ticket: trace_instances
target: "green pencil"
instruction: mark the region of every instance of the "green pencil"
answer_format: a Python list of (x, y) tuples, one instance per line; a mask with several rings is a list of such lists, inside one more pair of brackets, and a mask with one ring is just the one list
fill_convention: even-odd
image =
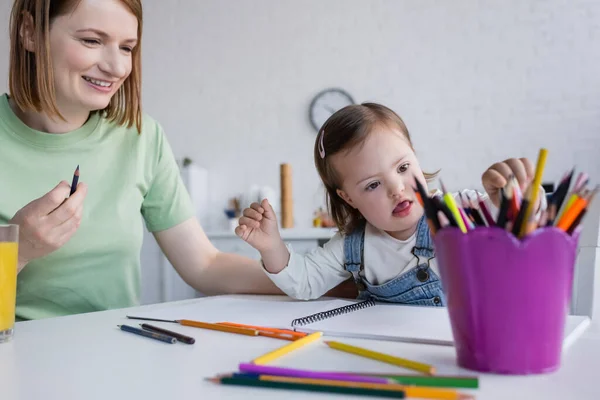
[(399, 384), (420, 386), (435, 387), (469, 388), (478, 388), (478, 378), (456, 377), (432, 376), (434, 377), (426, 376), (418, 376), (414, 375), (396, 376), (382, 374), (381, 376), (392, 380)]
[(408, 385), (432, 387), (473, 388), (479, 388), (479, 384), (478, 377), (474, 376), (452, 376), (448, 375), (444, 376), (437, 375), (433, 376), (409, 375), (378, 373), (352, 372), (342, 372), (349, 375), (370, 376), (375, 376), (389, 379), (399, 384)]
[(348, 387), (320, 385), (292, 383), (285, 382), (267, 381), (245, 378), (220, 377), (222, 378), (212, 378), (208, 380), (218, 384), (242, 386), (262, 387), (267, 388), (293, 390), (319, 392), (335, 393), (340, 394), (385, 397), (390, 398), (404, 398), (406, 394), (402, 391), (396, 391)]

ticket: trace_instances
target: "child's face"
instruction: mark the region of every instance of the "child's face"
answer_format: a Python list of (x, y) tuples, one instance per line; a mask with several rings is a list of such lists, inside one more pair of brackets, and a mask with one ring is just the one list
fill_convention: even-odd
[(369, 223), (398, 239), (405, 240), (414, 233), (419, 219), (423, 214), (423, 210), (417, 199), (413, 189), (415, 176), (426, 188), (426, 182), (414, 152), (406, 139), (398, 129), (382, 125), (374, 129), (362, 146), (358, 146), (346, 153), (342, 152), (332, 156), (332, 163), (342, 180), (342, 187), (337, 193), (351, 206), (357, 209)]
[(104, 109), (132, 71), (132, 49), (136, 44), (138, 23), (136, 17), (118, 0), (81, 0), (72, 12), (59, 16), (53, 21), (50, 31), (50, 46), (57, 102), (62, 112), (74, 112)]

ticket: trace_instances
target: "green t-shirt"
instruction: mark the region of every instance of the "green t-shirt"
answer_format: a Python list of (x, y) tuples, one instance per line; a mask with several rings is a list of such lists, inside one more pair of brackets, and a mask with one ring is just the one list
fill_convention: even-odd
[(42, 196), (56, 186), (60, 180), (71, 181), (75, 168), (80, 164), (80, 181), (88, 185), (81, 224), (78, 230), (62, 248), (42, 258), (30, 262), (20, 273), (17, 280), (17, 319), (36, 319), (133, 306), (138, 304), (140, 291), (140, 254), (143, 238), (143, 219), (149, 232), (160, 231), (174, 226), (194, 216), (194, 209), (179, 172), (179, 168), (160, 125), (148, 116), (144, 116), (140, 135), (136, 129), (119, 126), (94, 113), (80, 129), (64, 134), (48, 134), (29, 128), (15, 115), (9, 105), (7, 94), (0, 97), (0, 223), (5, 223), (21, 208), (31, 201)]

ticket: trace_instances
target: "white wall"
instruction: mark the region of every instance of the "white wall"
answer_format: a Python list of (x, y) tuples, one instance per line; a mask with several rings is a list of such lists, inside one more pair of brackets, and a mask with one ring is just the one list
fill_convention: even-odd
[[(294, 172), (295, 215), (298, 226), (309, 226), (313, 209), (322, 203), (323, 197), (311, 155), (315, 134), (309, 124), (306, 111), (313, 94), (326, 87), (337, 86), (347, 89), (359, 102), (370, 100), (381, 102), (394, 108), (407, 122), (424, 167), (431, 170), (443, 168), (442, 177), (451, 188), (478, 186), (481, 173), (492, 161), (511, 156), (528, 156), (535, 160), (539, 147), (546, 146), (551, 151), (545, 178), (557, 179), (562, 172), (575, 164), (597, 177), (600, 173), (600, 49), (600, 2), (591, 0), (452, 0), (226, 0), (144, 0), (145, 15), (143, 87), (145, 109), (163, 124), (178, 158), (188, 156), (210, 170), (211, 194), (215, 222), (221, 218), (227, 199), (253, 183), (279, 188), (279, 162), (291, 162)], [(11, 0), (0, 3), (1, 31), (6, 32)], [(0, 54), (8, 55), (8, 41), (4, 33), (0, 39)], [(7, 77), (7, 57), (0, 60), (0, 76)], [(6, 78), (1, 78), (0, 90), (6, 90)]]

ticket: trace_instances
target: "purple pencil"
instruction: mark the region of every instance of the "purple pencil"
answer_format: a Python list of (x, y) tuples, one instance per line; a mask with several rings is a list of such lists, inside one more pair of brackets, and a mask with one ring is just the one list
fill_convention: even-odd
[(389, 379), (380, 377), (352, 375), (347, 373), (327, 372), (321, 372), (286, 368), (252, 364), (250, 363), (243, 363), (239, 365), (240, 372), (268, 375), (284, 376), (300, 378), (317, 379), (336, 380), (353, 382), (372, 383), (378, 383), (385, 384), (389, 383)]

